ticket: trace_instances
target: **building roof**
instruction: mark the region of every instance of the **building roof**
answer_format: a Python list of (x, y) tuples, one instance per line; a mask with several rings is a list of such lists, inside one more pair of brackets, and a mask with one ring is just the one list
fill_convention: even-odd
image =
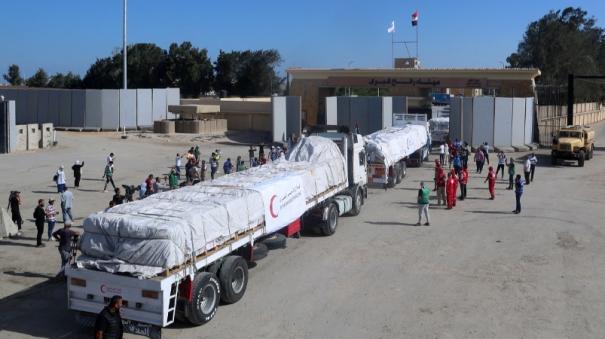
[(483, 78), (503, 80), (533, 80), (542, 74), (538, 68), (432, 68), (361, 68), (346, 69), (298, 68), (290, 68), (286, 71), (293, 79), (326, 79), (330, 77), (357, 77), (380, 76), (419, 77), (444, 78)]

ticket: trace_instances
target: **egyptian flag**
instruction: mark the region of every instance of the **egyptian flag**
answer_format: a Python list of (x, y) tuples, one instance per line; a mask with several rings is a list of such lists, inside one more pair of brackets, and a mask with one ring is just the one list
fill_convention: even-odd
[(412, 26), (417, 26), (418, 24), (419, 15), (418, 11), (415, 11), (412, 15)]

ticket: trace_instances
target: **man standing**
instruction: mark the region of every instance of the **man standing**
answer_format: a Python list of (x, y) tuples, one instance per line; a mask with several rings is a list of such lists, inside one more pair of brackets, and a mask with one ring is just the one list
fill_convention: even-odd
[(508, 167), (509, 181), (509, 185), (507, 188), (507, 190), (512, 190), (514, 185), (515, 167), (514, 159), (511, 157), (507, 165)]
[(122, 297), (116, 295), (111, 298), (108, 306), (103, 309), (97, 316), (95, 324), (95, 339), (123, 339), (123, 329), (122, 320), (120, 314), (120, 310), (122, 306)]
[(439, 160), (437, 159), (435, 159), (434, 178), (434, 190), (432, 191), (437, 191), (437, 179), (439, 172), (441, 168), (441, 165)]
[(9, 196), (9, 202), (6, 210), (10, 209), (12, 218), (12, 220), (18, 227), (18, 233), (20, 236), (21, 232), (21, 229), (23, 221), (20, 212), (21, 199), (20, 192), (18, 191), (13, 191)]
[(467, 195), (468, 172), (467, 167), (465, 164), (460, 172), (459, 179), (461, 192), (460, 199), (461, 201), (465, 200), (465, 199)]
[(418, 221), (415, 226), (421, 226), (422, 214), (424, 213), (426, 220), (425, 226), (430, 226), (429, 213), (429, 196), (430, 192), (428, 188), (424, 187), (426, 186), (423, 180), (420, 184), (420, 188), (418, 193), (417, 201), (419, 206), (418, 209)]
[(113, 162), (110, 162), (106, 165), (104, 175), (106, 179), (106, 181), (104, 187), (104, 192), (107, 192), (107, 187), (108, 183), (111, 183), (114, 190), (115, 190), (116, 187), (113, 180), (113, 175), (114, 171)]
[(37, 239), (36, 247), (44, 247), (44, 244), (42, 242), (42, 236), (44, 229), (44, 225), (46, 217), (46, 213), (44, 209), (44, 200), (39, 198), (38, 203), (38, 204), (34, 211), (33, 216), (35, 220), (35, 225), (37, 229), (37, 236), (36, 241)]
[(445, 143), (442, 143), (439, 147), (439, 154), (440, 158), (439, 159), (441, 164), (445, 164)]
[(65, 166), (61, 165), (55, 174), (56, 180), (57, 189), (58, 193), (62, 193), (65, 189), (65, 182), (66, 184), (65, 178), (64, 167)]
[(538, 162), (538, 159), (534, 153), (532, 153), (529, 158), (530, 164), (530, 181), (533, 182), (534, 180), (534, 178), (535, 168)]
[(445, 205), (447, 200), (446, 199), (446, 195), (445, 191), (446, 187), (446, 181), (447, 181), (445, 173), (442, 167), (439, 167), (436, 177), (437, 195), (438, 205), (441, 205), (441, 201), (443, 201), (443, 205)]
[(225, 176), (231, 173), (233, 168), (233, 166), (231, 162), (230, 157), (229, 159), (228, 157), (223, 166)]
[(485, 161), (488, 165), (490, 164), (489, 157), (489, 153), (490, 147), (488, 143), (486, 142), (485, 141), (482, 147), (483, 151), (485, 155)]
[(253, 164), (253, 160), (255, 157), (255, 150), (254, 146), (250, 145), (248, 152), (249, 152), (249, 159), (250, 167), (254, 167)]
[(67, 187), (66, 187), (64, 192), (60, 195), (61, 199), (61, 203), (63, 219), (64, 223), (68, 221), (72, 221), (74, 220), (72, 212), (73, 202), (73, 195), (71, 191), (69, 191)]
[(175, 164), (175, 168), (176, 174), (178, 178), (179, 179), (180, 179), (182, 162), (182, 158), (178, 152), (176, 155)]
[(169, 176), (169, 185), (170, 189), (177, 189), (179, 185), (178, 178), (175, 169), (172, 169)]
[(462, 146), (460, 154), (461, 154), (461, 158), (463, 167), (469, 166), (468, 165), (469, 152), (468, 145), (465, 141), (463, 146)]
[(493, 166), (489, 166), (488, 170), (488, 174), (484, 182), (488, 182), (488, 187), (490, 195), (490, 200), (494, 200), (495, 198), (495, 191), (496, 175), (493, 170)]
[(481, 173), (484, 165), (485, 159), (485, 155), (481, 148), (481, 147), (477, 149), (475, 153), (474, 159), (476, 163), (476, 171), (479, 175)]
[(47, 231), (48, 235), (48, 241), (50, 241), (53, 239), (52, 236), (54, 228), (56, 221), (56, 216), (57, 212), (54, 207), (54, 199), (50, 198), (48, 202), (48, 205), (45, 210), (48, 227)]
[(451, 209), (456, 206), (456, 199), (457, 189), (458, 179), (455, 174), (455, 173), (452, 169), (448, 175), (447, 183), (446, 183), (447, 205), (447, 209)]
[(503, 179), (504, 175), (504, 167), (506, 163), (506, 155), (503, 153), (505, 152), (500, 151), (497, 155), (498, 160), (498, 164), (496, 172), (496, 178), (498, 174), (501, 170), (501, 179)]
[(109, 164), (113, 164), (114, 160), (114, 154), (113, 152), (109, 154), (106, 159), (106, 165)]
[(531, 162), (530, 157), (527, 157), (527, 158), (524, 163), (524, 168), (525, 184), (528, 185), (529, 185), (531, 181), (530, 182), (531, 166)]
[(194, 155), (196, 162), (198, 162), (201, 154), (200, 150), (198, 145), (196, 145), (194, 151)]
[(79, 188), (79, 184), (81, 179), (81, 169), (84, 165), (84, 162), (80, 162), (80, 160), (76, 160), (75, 164), (72, 167), (72, 168), (74, 175), (74, 186), (75, 188)]
[(218, 161), (216, 158), (216, 156), (214, 152), (212, 156), (209, 160), (210, 161), (211, 173), (211, 180), (214, 180), (215, 178), (216, 173), (218, 169)]
[(512, 212), (518, 215), (521, 211), (521, 197), (524, 191), (524, 186), (525, 182), (519, 173), (517, 176), (516, 174), (515, 185), (516, 209)]
[(57, 275), (57, 277), (64, 275), (65, 268), (69, 261), (71, 257), (72, 243), (72, 239), (80, 234), (75, 231), (71, 229), (71, 221), (64, 222), (64, 227), (54, 232), (52, 235), (59, 243), (58, 249), (60, 254), (61, 260), (61, 268)]
[(121, 194), (120, 188), (119, 187), (114, 190), (115, 193), (112, 199), (113, 203), (114, 201), (114, 206), (118, 205), (123, 204), (125, 197), (125, 196)]

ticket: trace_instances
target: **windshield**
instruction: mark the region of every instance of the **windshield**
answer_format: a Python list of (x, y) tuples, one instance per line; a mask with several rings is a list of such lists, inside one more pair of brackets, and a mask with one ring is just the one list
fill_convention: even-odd
[(582, 137), (580, 132), (570, 131), (560, 131), (559, 133), (559, 137), (562, 138), (580, 138)]

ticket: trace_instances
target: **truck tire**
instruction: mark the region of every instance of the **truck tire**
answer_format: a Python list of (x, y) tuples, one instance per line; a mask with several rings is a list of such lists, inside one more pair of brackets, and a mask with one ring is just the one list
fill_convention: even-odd
[(220, 298), (221, 290), (220, 283), (216, 275), (208, 272), (199, 272), (195, 277), (193, 283), (192, 300), (186, 304), (187, 311), (186, 312), (187, 319), (194, 325), (202, 325), (212, 320), (216, 313)]
[(327, 220), (322, 222), (320, 228), (321, 233), (325, 236), (329, 236), (334, 234), (336, 230), (338, 223), (339, 212), (337, 207), (335, 203), (331, 203), (328, 208), (327, 216)]
[(286, 248), (286, 244), (287, 240), (286, 236), (280, 233), (275, 233), (270, 236), (262, 240), (261, 242), (266, 245), (269, 250), (279, 249), (282, 248)]
[(582, 149), (579, 153), (578, 158), (578, 165), (579, 167), (583, 167), (584, 166), (585, 158), (585, 153)]
[(262, 259), (266, 257), (268, 253), (268, 247), (264, 244), (262, 242), (258, 242), (254, 244), (252, 252), (252, 262), (257, 261)]
[(405, 161), (406, 160), (402, 161), (401, 162), (402, 176), (402, 180), (406, 177), (407, 173), (407, 165)]
[(91, 328), (95, 326), (96, 319), (96, 315), (91, 313), (85, 312), (79, 312), (77, 313), (76, 314), (76, 322), (82, 326), (83, 327)]
[(588, 151), (586, 155), (587, 157), (586, 161), (587, 160), (591, 160), (593, 158), (593, 154), (594, 146), (591, 145), (589, 150)]
[(240, 300), (243, 296), (246, 290), (248, 279), (248, 266), (245, 260), (241, 256), (230, 255), (225, 258), (219, 272), (219, 278), (221, 286), (221, 293), (220, 297), (222, 301), (228, 304), (233, 304)]
[(395, 184), (397, 184), (401, 183), (403, 175), (402, 172), (403, 170), (401, 164), (398, 163), (397, 167), (396, 165), (396, 175)]
[(356, 216), (360, 214), (363, 203), (363, 190), (359, 187), (357, 187), (354, 194), (353, 201), (353, 205), (351, 210), (349, 213), (350, 216)]

